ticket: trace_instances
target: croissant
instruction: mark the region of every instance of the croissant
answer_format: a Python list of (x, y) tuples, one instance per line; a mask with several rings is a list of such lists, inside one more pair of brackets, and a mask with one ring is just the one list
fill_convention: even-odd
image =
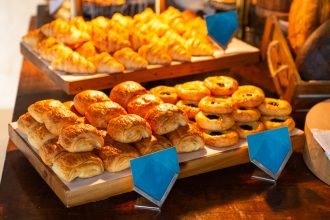
[(84, 18), (82, 16), (78, 16), (76, 17), (69, 22), (69, 24), (73, 25), (74, 26), (79, 30), (82, 32), (83, 32), (87, 33), (91, 35), (92, 33), (92, 27), (91, 22), (85, 22)]
[(131, 32), (130, 37), (129, 35), (129, 39), (131, 43), (131, 45), (133, 50), (138, 50), (141, 46), (149, 44), (152, 40), (155, 35), (149, 34), (146, 33), (139, 30)]
[(182, 18), (186, 21), (189, 21), (195, 19), (197, 16), (194, 12), (189, 10), (186, 10), (182, 12), (181, 13)]
[(182, 61), (184, 62), (191, 61), (191, 54), (182, 44), (175, 42), (176, 43), (172, 43), (168, 48), (168, 53), (172, 58), (173, 60)]
[(36, 126), (29, 130), (29, 131), (27, 134), (28, 140), (31, 145), (32, 146), (36, 149), (40, 149), (40, 147), (48, 141), (56, 138), (57, 140), (57, 136), (48, 131), (44, 124), (38, 124), (40, 125)]
[(75, 50), (75, 51), (81, 55), (87, 58), (90, 57), (95, 56), (97, 53), (96, 49), (93, 42), (91, 41), (89, 41), (84, 43), (79, 47)]
[(129, 16), (123, 16), (123, 15), (119, 13), (115, 13), (112, 17), (111, 20), (114, 21), (118, 22), (120, 24), (125, 28), (131, 28), (134, 24), (133, 18)]
[(22, 115), (21, 115), (17, 121), (18, 126), (19, 130), (26, 134), (27, 133), (33, 128), (39, 125), (41, 125), (31, 116), (32, 115), (28, 112)]
[(163, 36), (170, 28), (167, 24), (161, 22), (159, 19), (155, 18), (155, 19), (150, 20), (147, 24), (149, 28), (150, 29), (154, 31), (159, 37)]
[(137, 53), (135, 52), (130, 48), (124, 48), (120, 50), (115, 52), (114, 54), (114, 58), (119, 61), (119, 62), (125, 66), (125, 69), (132, 70), (136, 70), (143, 69), (147, 68), (148, 63), (147, 60), (146, 60)]
[(89, 61), (78, 53), (77, 52), (73, 52), (66, 57), (62, 57), (53, 61), (52, 60), (51, 66), (56, 70), (58, 70), (71, 73), (80, 73), (91, 74), (96, 73), (96, 68), (93, 63)]
[(187, 26), (190, 26), (192, 29), (197, 30), (199, 31), (197, 32), (205, 36), (208, 34), (206, 22), (204, 19), (198, 16), (196, 17), (188, 22)]
[(186, 40), (187, 39), (185, 39), (180, 35), (176, 32), (172, 30), (168, 30), (165, 34), (162, 39), (164, 39), (168, 44), (179, 43), (183, 45), (185, 44)]
[(41, 53), (50, 48), (56, 45), (57, 43), (55, 38), (51, 37), (44, 39), (36, 44), (33, 48), (36, 52), (40, 54)]
[(39, 148), (39, 155), (42, 160), (46, 165), (51, 166), (56, 158), (60, 153), (64, 152), (64, 150), (60, 144), (56, 142), (59, 140), (56, 138), (51, 140), (50, 140), (44, 144)]
[(171, 56), (167, 53), (167, 48), (160, 44), (150, 44), (148, 45), (144, 45), (139, 48), (138, 53), (144, 58), (149, 62), (147, 63), (153, 64), (168, 65), (170, 64), (172, 60)]
[(108, 46), (107, 47), (107, 52), (112, 53), (116, 51), (126, 47), (130, 47), (131, 45), (129, 41), (123, 38), (120, 34), (113, 30), (110, 30), (108, 33), (107, 38), (107, 42)]
[(116, 21), (111, 20), (110, 23), (110, 30), (114, 32), (115, 32), (120, 35), (122, 39), (129, 40), (130, 29), (129, 28), (124, 26), (120, 23)]
[(38, 101), (32, 104), (28, 107), (28, 111), (31, 116), (38, 122), (40, 123), (44, 123), (44, 116), (45, 114), (53, 109), (61, 109), (66, 107), (58, 100), (50, 99), (46, 99), (48, 100), (44, 100)]
[(149, 138), (146, 138), (141, 140), (141, 141), (134, 143), (134, 145), (139, 151), (141, 155), (145, 155), (149, 154), (162, 150), (172, 147), (172, 143), (166, 138), (162, 136), (157, 135), (153, 135)]
[(64, 58), (68, 56), (73, 52), (72, 49), (64, 45), (65, 44), (59, 43), (61, 44), (57, 44), (49, 48), (47, 48), (40, 50), (40, 53), (41, 57), (45, 59), (45, 60), (52, 61), (60, 58)]
[(102, 29), (98, 27), (94, 27), (93, 29), (93, 33), (92, 37), (95, 47), (101, 52), (107, 52), (108, 50), (107, 35), (107, 31), (103, 31)]
[(98, 16), (98, 17), (92, 20), (91, 19), (92, 33), (93, 37), (96, 33), (94, 33), (95, 29), (99, 29), (103, 31), (104, 32), (108, 31), (111, 25), (110, 23), (110, 19), (106, 18), (102, 16)]
[(151, 8), (147, 8), (142, 12), (140, 13), (135, 15), (133, 18), (136, 22), (140, 22), (144, 23), (153, 19), (157, 16), (156, 15), (152, 9)]
[(125, 68), (124, 66), (112, 57), (112, 56), (105, 52), (101, 53), (89, 58), (90, 61), (96, 66), (96, 70), (97, 72), (106, 73), (112, 73), (123, 72)]
[(212, 45), (204, 42), (197, 38), (191, 38), (186, 41), (186, 46), (192, 55), (197, 56), (213, 56), (214, 49)]
[(78, 177), (81, 178), (87, 178), (98, 175), (104, 172), (103, 161), (92, 152), (81, 152), (75, 153), (67, 152), (63, 152), (57, 156), (53, 162), (53, 166), (52, 168), (57, 175), (62, 179), (67, 182), (71, 181)]
[(30, 46), (32, 47), (36, 46), (36, 44), (43, 40), (45, 37), (41, 31), (40, 29), (36, 29), (36, 30), (31, 31), (26, 34), (26, 35), (22, 37), (23, 42), (24, 42)]

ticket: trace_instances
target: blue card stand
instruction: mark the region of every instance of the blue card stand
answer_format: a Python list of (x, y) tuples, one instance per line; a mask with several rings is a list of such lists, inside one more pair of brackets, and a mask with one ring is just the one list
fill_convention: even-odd
[(139, 194), (144, 197), (137, 200), (135, 207), (138, 208), (160, 211), (160, 208), (164, 202), (173, 186), (177, 178), (180, 171), (177, 153), (175, 147), (167, 149), (134, 159), (130, 160), (131, 167), (134, 186), (133, 189), (135, 191)]
[(226, 49), (233, 36), (234, 36), (239, 27), (238, 20), (237, 12), (235, 10), (233, 11), (223, 12), (212, 15), (206, 16), (205, 18), (208, 31), (208, 35), (214, 40), (224, 49)]
[(254, 178), (272, 183), (276, 183), (276, 181), (279, 177), (287, 162), (292, 154), (292, 149), (289, 131), (288, 132), (288, 127), (282, 127), (274, 130), (270, 130), (247, 136), (248, 148), (249, 153), (250, 161), (254, 164), (259, 168), (253, 173), (252, 178)]

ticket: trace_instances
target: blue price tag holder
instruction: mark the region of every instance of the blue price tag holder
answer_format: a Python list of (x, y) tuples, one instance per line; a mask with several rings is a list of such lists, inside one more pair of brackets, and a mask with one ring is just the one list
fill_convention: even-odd
[(177, 178), (180, 171), (177, 153), (175, 147), (167, 149), (134, 159), (130, 160), (131, 167), (134, 186), (133, 190), (135, 191), (148, 200), (153, 203), (160, 207), (161, 207), (166, 198), (174, 184)]
[(216, 13), (218, 14), (210, 15), (205, 17), (208, 31), (208, 35), (220, 45), (221, 47), (226, 48), (228, 44), (237, 31), (239, 26), (238, 23), (238, 19), (237, 12), (235, 11), (227, 11), (229, 12)]
[(274, 130), (270, 130), (247, 136), (248, 148), (249, 153), (250, 161), (275, 180), (277, 180), (282, 171), (290, 157), (292, 153), (292, 149), (288, 127), (282, 127)]

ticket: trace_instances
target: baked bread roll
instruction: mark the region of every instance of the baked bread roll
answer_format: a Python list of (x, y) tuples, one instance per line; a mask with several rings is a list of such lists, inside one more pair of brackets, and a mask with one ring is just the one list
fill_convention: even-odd
[(62, 104), (69, 110), (75, 114), (80, 117), (81, 115), (76, 109), (74, 105), (74, 102), (72, 101), (67, 101)]
[(74, 100), (73, 98), (74, 106), (78, 112), (82, 115), (85, 115), (85, 113), (90, 105), (94, 103), (106, 101), (108, 101), (110, 100), (108, 96), (104, 93), (100, 91), (94, 90), (85, 90), (75, 95)]
[(39, 148), (39, 155), (42, 160), (46, 165), (51, 166), (56, 158), (59, 154), (65, 151), (59, 143), (57, 141), (59, 140), (56, 138), (51, 140), (50, 140), (44, 144)]
[(149, 110), (145, 118), (149, 123), (154, 133), (160, 135), (166, 134), (175, 130), (180, 126), (184, 126), (187, 124), (188, 120), (187, 116), (175, 105), (167, 103), (163, 103)]
[(163, 46), (165, 45), (157, 44), (153, 43), (153, 44), (144, 45), (139, 48), (138, 53), (151, 64), (168, 65), (170, 64), (172, 60), (171, 56), (167, 53), (167, 48)]
[(128, 47), (124, 48), (115, 52), (113, 56), (114, 56), (115, 59), (125, 66), (125, 69), (132, 70), (136, 70), (143, 69), (147, 68), (148, 62), (141, 56), (130, 48), (126, 48)]
[(101, 53), (89, 58), (90, 61), (96, 66), (97, 72), (106, 73), (112, 73), (123, 72), (125, 68), (124, 66), (112, 57), (112, 56), (105, 52)]
[(38, 150), (44, 144), (50, 140), (55, 139), (57, 139), (57, 136), (53, 134), (48, 131), (44, 124), (40, 124), (30, 129), (30, 130), (27, 134), (28, 140), (31, 146)]
[(126, 109), (127, 107), (127, 105), (131, 98), (132, 98), (137, 95), (147, 94), (147, 90), (140, 84), (136, 82), (132, 81), (125, 81), (113, 87), (110, 93), (110, 99), (116, 102)]
[(99, 175), (104, 171), (103, 163), (101, 159), (91, 152), (83, 152), (75, 153), (67, 152), (63, 152), (57, 156), (53, 163), (52, 169), (60, 178), (67, 182), (71, 182), (73, 180), (78, 177), (81, 178), (87, 178)]
[(159, 104), (164, 102), (160, 99), (160, 98), (152, 94), (142, 94), (144, 95), (139, 95), (132, 98), (130, 102), (128, 103), (127, 108), (128, 113), (138, 115), (144, 118), (148, 111)]
[(108, 135), (114, 140), (123, 143), (130, 143), (138, 141), (144, 138), (147, 138), (151, 136), (151, 130), (150, 126), (146, 120), (137, 115), (132, 114), (128, 114), (126, 115), (122, 115), (117, 117), (110, 120), (108, 124), (107, 131)]
[(205, 144), (200, 132), (197, 127), (191, 124), (187, 124), (189, 125), (179, 127), (178, 129), (168, 134), (167, 135), (167, 136), (173, 144), (173, 146), (175, 146), (178, 153), (189, 152), (196, 151), (205, 147)]
[(46, 99), (48, 100), (44, 100), (38, 101), (28, 107), (28, 111), (33, 118), (40, 123), (43, 123), (44, 121), (43, 117), (45, 113), (51, 110), (51, 109), (64, 108), (66, 107), (60, 101), (52, 99)]
[(107, 129), (108, 122), (112, 119), (121, 115), (127, 114), (126, 110), (117, 103), (112, 101), (103, 101), (105, 102), (100, 102), (91, 104), (88, 108), (85, 114), (86, 117), (89, 122), (89, 123), (98, 128), (103, 129)]
[(97, 53), (96, 49), (93, 42), (91, 41), (89, 41), (82, 44), (82, 45), (78, 47), (75, 51), (81, 55), (87, 58), (90, 57), (95, 56)]
[(91, 151), (95, 148), (99, 148), (103, 146), (104, 146), (104, 140), (101, 134), (94, 126), (87, 124), (79, 123), (81, 124), (75, 124), (64, 127), (61, 131), (59, 137), (59, 144), (61, 144), (64, 149), (70, 152), (84, 152)]
[(33, 47), (37, 45), (37, 43), (38, 43), (44, 39), (46, 37), (43, 34), (40, 29), (37, 29), (33, 30), (29, 32), (24, 36), (23, 35), (22, 41), (24, 42), (33, 48)]
[(26, 134), (35, 127), (39, 125), (40, 125), (28, 112), (22, 115), (21, 115), (17, 121), (18, 126), (19, 130)]
[(149, 138), (146, 138), (141, 140), (138, 142), (134, 143), (134, 146), (137, 148), (141, 155), (145, 155), (149, 154), (162, 150), (172, 147), (172, 143), (166, 138), (162, 136), (158, 135), (153, 135)]
[(97, 151), (99, 155), (103, 162), (105, 169), (109, 171), (110, 172), (118, 172), (129, 168), (130, 166), (130, 160), (139, 157), (139, 154), (137, 150), (132, 146), (128, 144), (122, 143), (117, 142), (108, 137), (107, 136), (105, 146), (101, 148)]
[(52, 61), (60, 58), (64, 58), (68, 56), (73, 52), (71, 48), (68, 47), (63, 44), (57, 44), (51, 47), (39, 50), (40, 54), (42, 58), (48, 61)]
[(175, 88), (174, 87), (164, 86), (158, 86), (151, 89), (150, 90), (151, 93), (161, 98), (163, 102), (167, 103), (176, 104), (176, 103), (178, 100), (178, 96)]

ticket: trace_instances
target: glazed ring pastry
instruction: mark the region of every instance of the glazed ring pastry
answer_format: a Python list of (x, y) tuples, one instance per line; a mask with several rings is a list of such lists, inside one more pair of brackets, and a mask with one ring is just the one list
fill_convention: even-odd
[(237, 123), (236, 126), (236, 130), (239, 135), (239, 137), (245, 139), (248, 135), (257, 133), (262, 131), (265, 130), (265, 127), (263, 123), (259, 121), (257, 121), (255, 122), (241, 123)]
[(258, 109), (254, 108), (250, 108), (240, 107), (236, 109), (235, 109), (232, 114), (234, 118), (235, 121), (240, 122), (251, 122), (258, 121), (261, 115)]
[(227, 96), (231, 95), (237, 90), (238, 86), (238, 82), (234, 79), (230, 77), (226, 76), (214, 76), (212, 77), (208, 77), (204, 80), (204, 84), (211, 90), (212, 95), (221, 96)]
[(236, 131), (229, 129), (231, 130), (219, 131), (210, 131), (204, 130), (203, 135), (203, 139), (204, 137), (205, 144), (216, 147), (228, 147), (236, 144), (237, 142), (238, 144), (239, 136)]
[(291, 114), (292, 108), (290, 104), (290, 103), (285, 100), (270, 98), (265, 98), (264, 103), (263, 103), (258, 107), (260, 111), (263, 115), (272, 116), (286, 116)]
[(110, 98), (104, 93), (100, 91), (94, 90), (85, 90), (75, 95), (74, 99), (73, 100), (75, 109), (82, 115), (84, 116), (88, 108), (91, 104), (99, 102), (106, 101), (110, 100)]
[(238, 107), (255, 107), (263, 103), (265, 96), (263, 90), (255, 86), (250, 85), (247, 85), (243, 86), (239, 86), (238, 90), (235, 91), (232, 96), (234, 102), (237, 108)]
[(138, 115), (144, 118), (148, 111), (154, 107), (161, 103), (163, 103), (162, 99), (157, 96), (153, 94), (144, 94), (142, 95), (138, 95), (131, 99), (127, 106), (127, 109), (128, 113)]
[(200, 111), (195, 117), (195, 119), (197, 123), (200, 127), (204, 129), (213, 131), (224, 130), (230, 129), (235, 123), (234, 119), (233, 118), (230, 114), (223, 114), (205, 113)]
[(181, 100), (177, 102), (176, 105), (181, 110), (187, 115), (189, 119), (194, 119), (196, 114), (199, 112), (198, 103), (199, 102), (191, 101), (187, 101)]
[(291, 132), (295, 127), (295, 123), (291, 116), (262, 116), (261, 119), (265, 126), (267, 130), (283, 127), (288, 126), (289, 132)]
[(151, 89), (150, 90), (151, 93), (158, 96), (159, 97), (163, 100), (163, 102), (167, 103), (176, 104), (177, 100), (178, 100), (178, 96), (175, 88), (174, 87), (164, 86), (158, 86)]
[(210, 113), (225, 114), (231, 113), (233, 110), (233, 103), (231, 97), (215, 97), (207, 96), (203, 98), (200, 101), (198, 106), (201, 111)]
[(188, 82), (181, 84), (175, 86), (177, 93), (180, 98), (184, 100), (197, 101), (201, 100), (203, 97), (208, 96), (211, 94), (210, 90), (200, 81), (190, 81), (192, 82)]

